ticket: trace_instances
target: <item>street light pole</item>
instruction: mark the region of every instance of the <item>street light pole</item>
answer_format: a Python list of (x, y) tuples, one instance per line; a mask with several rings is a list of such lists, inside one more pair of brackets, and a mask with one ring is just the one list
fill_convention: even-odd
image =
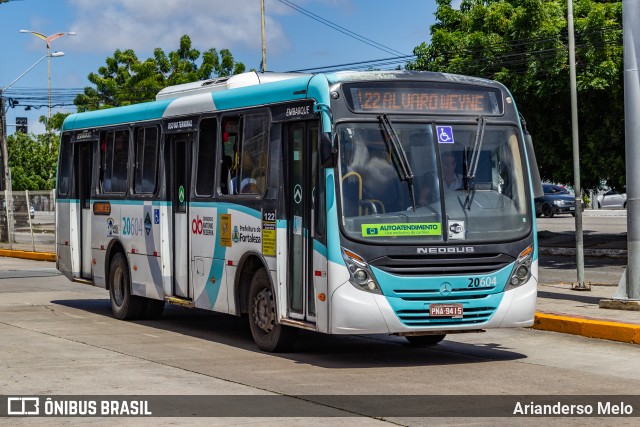
[(4, 92), (8, 89), (43, 60), (46, 58), (64, 56), (64, 52), (55, 52), (49, 56), (49, 54), (42, 57), (14, 80), (4, 87), (0, 87), (0, 135), (2, 147), (1, 153), (2, 155), (3, 179), (0, 183), (2, 190), (7, 190), (11, 188), (10, 183), (10, 178), (8, 164), (8, 150), (7, 143), (6, 120), (4, 97)]
[[(66, 35), (76, 35), (76, 32), (61, 32), (46, 36), (38, 32), (23, 29), (18, 32), (23, 33), (30, 33), (46, 42), (48, 61), (48, 111), (47, 130), (50, 134), (50, 125), (52, 105), (51, 88), (51, 42)], [(49, 137), (49, 149), (51, 149), (51, 142)]]
[(0, 87), (0, 138), (2, 161), (2, 179), (0, 179), (0, 189), (4, 192), (5, 198), (4, 209), (0, 209), (0, 218), (3, 218), (5, 226), (1, 228), (0, 239), (3, 241), (9, 241), (10, 232), (11, 226), (9, 212), (9, 195), (11, 188), (11, 181), (8, 163), (7, 130), (6, 132), (6, 112), (4, 96), (4, 92), (8, 89), (15, 83), (44, 59), (51, 56), (64, 56), (63, 52), (56, 52), (51, 55), (46, 55), (41, 58), (14, 80), (4, 87)]

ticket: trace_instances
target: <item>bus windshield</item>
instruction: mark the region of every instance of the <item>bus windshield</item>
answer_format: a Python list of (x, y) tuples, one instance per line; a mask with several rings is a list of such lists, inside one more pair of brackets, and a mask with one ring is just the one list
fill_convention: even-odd
[[(453, 244), (506, 241), (523, 237), (531, 231), (531, 225), (528, 216), (530, 208), (524, 178), (524, 163), (519, 143), (517, 126), (495, 125), (483, 122), (482, 126), (471, 124), (446, 125), (396, 121), (392, 122), (393, 132), (399, 139), (413, 175), (410, 183), (400, 170), (389, 130), (382, 121), (375, 123), (341, 123), (336, 130), (340, 156), (339, 171), (341, 218), (342, 229), (348, 237), (361, 241), (412, 244), (449, 242)], [(415, 209), (412, 202), (411, 184), (414, 192)]]

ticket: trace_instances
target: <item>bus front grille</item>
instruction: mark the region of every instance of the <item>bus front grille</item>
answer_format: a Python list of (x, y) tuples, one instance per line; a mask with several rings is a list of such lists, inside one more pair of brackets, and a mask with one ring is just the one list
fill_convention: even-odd
[(516, 260), (509, 255), (498, 253), (492, 254), (466, 254), (444, 255), (395, 255), (380, 257), (370, 262), (371, 265), (387, 273), (400, 276), (433, 275), (475, 275), (486, 274), (500, 270)]

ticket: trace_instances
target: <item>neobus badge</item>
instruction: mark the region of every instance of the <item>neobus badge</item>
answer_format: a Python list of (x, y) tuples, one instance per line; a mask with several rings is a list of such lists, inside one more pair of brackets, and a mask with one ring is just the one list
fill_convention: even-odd
[(457, 247), (437, 247), (421, 248), (417, 248), (417, 254), (436, 254), (457, 253), (472, 253), (476, 250), (471, 246), (463, 247), (459, 246)]

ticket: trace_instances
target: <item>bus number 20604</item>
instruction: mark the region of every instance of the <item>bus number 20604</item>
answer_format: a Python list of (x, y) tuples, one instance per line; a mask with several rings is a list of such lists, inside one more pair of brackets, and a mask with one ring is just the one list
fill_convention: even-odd
[(487, 277), (475, 278), (469, 278), (468, 288), (476, 288), (489, 287), (496, 286), (497, 280), (495, 276), (485, 276)]

